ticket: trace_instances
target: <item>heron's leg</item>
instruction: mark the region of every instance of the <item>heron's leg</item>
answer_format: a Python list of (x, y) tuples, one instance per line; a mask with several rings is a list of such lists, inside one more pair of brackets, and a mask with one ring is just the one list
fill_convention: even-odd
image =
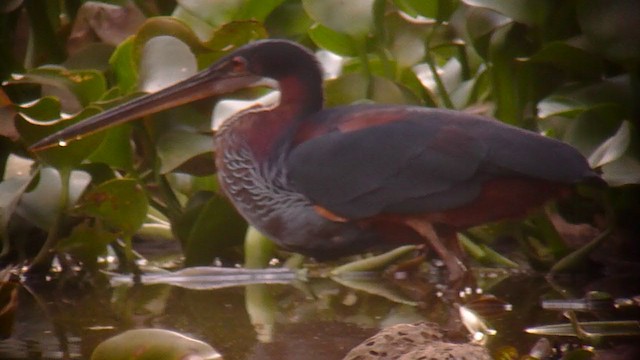
[(444, 262), (449, 272), (449, 280), (453, 282), (462, 279), (466, 273), (467, 269), (463, 262), (460, 260), (459, 256), (463, 256), (463, 252), (458, 241), (456, 233), (452, 230), (444, 230), (443, 234), (448, 245), (453, 247), (451, 252), (440, 239), (437, 232), (431, 224), (420, 219), (409, 219), (404, 222), (429, 242), (429, 244), (436, 252)]

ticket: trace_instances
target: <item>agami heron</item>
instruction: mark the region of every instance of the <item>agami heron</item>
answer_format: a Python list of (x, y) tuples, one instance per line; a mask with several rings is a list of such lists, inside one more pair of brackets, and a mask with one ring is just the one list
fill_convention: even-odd
[(567, 192), (577, 183), (599, 178), (579, 152), (567, 144), (484, 117), (456, 111), (419, 107), (369, 104), (323, 109), (323, 94), (321, 69), (313, 54), (302, 46), (286, 40), (262, 40), (243, 46), (205, 70), (182, 82), (109, 110), (43, 139), (32, 146), (32, 150), (39, 150), (107, 127), (202, 98), (228, 93), (249, 87), (268, 86), (281, 91), (278, 105), (248, 108), (227, 120), (216, 134), (215, 156), (221, 188), (248, 222), (286, 249), (322, 259), (333, 258), (360, 252), (377, 245), (427, 242), (445, 262), (451, 279), (460, 279), (466, 270), (456, 236), (457, 231), (481, 224), (525, 215), (527, 211)]

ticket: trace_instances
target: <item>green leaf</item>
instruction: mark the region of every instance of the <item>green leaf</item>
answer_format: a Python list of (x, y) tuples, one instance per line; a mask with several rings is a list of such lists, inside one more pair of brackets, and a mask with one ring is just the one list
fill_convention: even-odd
[(348, 34), (357, 38), (361, 38), (370, 33), (373, 29), (373, 10), (374, 0), (350, 0), (346, 2), (342, 0), (302, 0), (303, 5), (308, 15), (317, 22), (337, 32)]
[(186, 44), (193, 53), (197, 55), (202, 53), (206, 53), (212, 51), (206, 46), (205, 46), (195, 33), (183, 22), (171, 17), (155, 17), (147, 20), (140, 28), (135, 36), (133, 48), (133, 62), (139, 63), (145, 46), (148, 41), (159, 36), (170, 36), (176, 38)]
[(315, 44), (322, 48), (337, 54), (345, 56), (350, 56), (354, 57), (358, 55), (358, 52), (356, 44), (350, 36), (339, 32), (334, 31), (320, 24), (314, 24), (308, 31), (309, 37), (313, 40)]
[(636, 67), (640, 57), (640, 26), (640, 2), (636, 0), (618, 0), (614, 1), (606, 0), (587, 0), (576, 2), (577, 19), (584, 35), (597, 52), (610, 60)]
[(236, 19), (236, 15), (246, 4), (247, 0), (177, 0), (179, 6), (185, 9), (190, 14), (202, 20), (213, 27), (217, 27)]
[(610, 186), (620, 186), (632, 184), (640, 184), (640, 161), (635, 157), (626, 155), (612, 162), (603, 165), (601, 169), (603, 174), (602, 177)]
[(82, 223), (73, 228), (70, 235), (59, 242), (57, 246), (58, 250), (72, 254), (84, 262), (86, 266), (92, 266), (96, 261), (97, 257), (106, 253), (107, 246), (118, 238), (117, 234), (107, 231), (100, 227), (89, 226), (87, 223)]
[(114, 168), (128, 171), (133, 169), (133, 146), (130, 138), (132, 127), (125, 124), (115, 127), (105, 132), (104, 140), (91, 155), (88, 159), (91, 163), (104, 163)]
[(127, 94), (135, 91), (138, 81), (138, 68), (134, 59), (134, 38), (130, 37), (119, 45), (113, 53), (109, 61), (109, 63), (114, 72), (118, 87), (120, 88), (122, 93)]
[(612, 162), (620, 158), (627, 150), (631, 141), (631, 125), (629, 121), (624, 121), (615, 134), (599, 146), (588, 158), (589, 163), (592, 168), (596, 168)]
[(136, 180), (130, 179), (114, 179), (105, 182), (91, 189), (84, 194), (74, 210), (75, 213), (80, 215), (97, 218), (103, 221), (105, 225), (119, 231), (126, 237), (133, 235), (144, 222), (148, 209), (148, 201), (145, 193)]
[[(57, 111), (55, 101), (50, 98), (42, 98), (31, 106), (24, 106), (20, 108), (20, 115), (16, 121), (15, 126), (23, 140), (28, 144), (33, 144), (38, 140), (65, 128), (82, 120), (100, 112), (100, 109), (96, 107), (88, 107), (73, 117), (62, 119)], [(104, 131), (69, 143), (61, 143), (60, 146), (49, 148), (38, 152), (37, 156), (45, 162), (59, 169), (66, 168), (71, 168), (78, 165), (94, 151), (101, 142), (105, 135)]]
[(559, 69), (571, 74), (575, 74), (582, 77), (595, 78), (601, 76), (603, 69), (603, 65), (601, 59), (591, 53), (562, 41), (557, 41), (546, 43), (539, 51), (526, 60), (539, 63), (547, 63), (553, 65)]
[[(36, 185), (29, 191), (24, 193), (16, 210), (21, 216), (27, 219), (36, 226), (46, 231), (50, 229), (55, 222), (60, 210), (60, 194), (62, 190), (61, 180), (58, 171), (50, 167), (44, 167), (39, 171)], [(69, 206), (73, 205), (91, 181), (91, 177), (86, 173), (82, 171), (72, 171), (69, 182)]]
[(30, 176), (23, 175), (10, 178), (0, 182), (0, 237), (3, 241), (2, 250), (3, 254), (10, 249), (11, 244), (7, 232), (7, 226), (11, 217), (16, 209), (19, 201), (23, 193), (29, 184), (31, 180)]
[(579, 101), (568, 97), (552, 95), (540, 101), (537, 106), (537, 114), (540, 119), (546, 119), (555, 116), (563, 116), (572, 118), (592, 108), (592, 107)]
[[(354, 103), (367, 98), (369, 79), (361, 73), (347, 74), (336, 79), (326, 82), (326, 102), (328, 107)], [(414, 96), (412, 92), (392, 81), (378, 76), (372, 76), (372, 100), (377, 103), (390, 104), (418, 104), (419, 100)]]
[(418, 15), (433, 19), (438, 19), (439, 1), (435, 0), (428, 1), (422, 0), (394, 0), (394, 4), (402, 11), (406, 13), (412, 17), (417, 17)]
[(213, 54), (209, 54), (207, 59), (206, 55), (199, 57), (199, 63), (203, 65), (201, 57), (205, 57), (206, 62), (203, 64), (207, 65), (212, 61), (223, 55), (235, 50), (235, 49), (252, 41), (268, 38), (268, 34), (266, 29), (261, 23), (254, 21), (235, 21), (226, 24), (215, 30), (210, 40), (206, 42), (206, 46), (215, 52)]
[(11, 84), (34, 83), (46, 86), (51, 95), (57, 96), (61, 101), (66, 112), (77, 112), (77, 111), (102, 97), (106, 90), (106, 82), (101, 72), (94, 70), (68, 70), (59, 66), (47, 65), (31, 70), (25, 74), (14, 74), (11, 80), (6, 83)]
[(182, 217), (174, 225), (174, 231), (184, 243), (185, 266), (207, 265), (211, 263), (216, 255), (229, 246), (242, 244), (246, 229), (246, 222), (237, 213), (230, 203), (218, 195), (202, 192), (192, 197)]
[(507, 1), (499, 0), (463, 0), (464, 3), (470, 6), (485, 8), (497, 12), (518, 22), (533, 26), (543, 24), (549, 10), (549, 3), (545, 0), (511, 0)]
[(191, 159), (201, 154), (211, 153), (213, 149), (213, 141), (210, 134), (193, 133), (195, 132), (177, 130), (166, 133), (158, 139), (157, 146), (158, 156), (160, 160), (160, 164), (159, 173), (164, 174), (169, 173)]
[(156, 92), (169, 86), (175, 84), (196, 74), (197, 70), (197, 63), (195, 55), (193, 54), (187, 44), (172, 36), (161, 35), (152, 38), (147, 41), (142, 48), (140, 56), (139, 67), (139, 71), (140, 81), (138, 87), (139, 90), (151, 93)]
[(284, 0), (245, 0), (245, 3), (240, 8), (238, 12), (234, 15), (234, 20), (245, 20), (254, 19), (258, 21), (263, 22), (272, 11), (284, 2)]
[(209, 360), (222, 358), (220, 354), (209, 345), (203, 342), (172, 331), (160, 329), (136, 329), (134, 330), (129, 330), (108, 339), (99, 344), (92, 353), (91, 360), (110, 360), (149, 359), (164, 360), (197, 359)]

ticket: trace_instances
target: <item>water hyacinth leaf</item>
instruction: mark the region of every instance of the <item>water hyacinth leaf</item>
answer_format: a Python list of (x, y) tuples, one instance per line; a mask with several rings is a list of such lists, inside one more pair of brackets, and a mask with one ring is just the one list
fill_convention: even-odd
[[(195, 56), (184, 42), (172, 36), (161, 35), (149, 39), (144, 45), (140, 54), (139, 69), (139, 73), (140, 79), (138, 88), (142, 91), (153, 93), (193, 76), (197, 71), (197, 64)], [(165, 56), (168, 52), (172, 56)]]
[(196, 35), (201, 41), (205, 41), (209, 40), (214, 29), (214, 27), (209, 24), (205, 21), (195, 15), (185, 8), (179, 5), (175, 7), (171, 17), (179, 20), (186, 24)]
[(249, 20), (243, 21), (235, 21), (225, 24), (214, 31), (212, 38), (206, 42), (206, 46), (212, 50), (228, 52), (253, 40), (263, 39), (268, 37), (268, 34), (265, 28), (260, 22)]
[(102, 221), (106, 227), (119, 231), (125, 236), (130, 236), (134, 234), (143, 223), (145, 221), (148, 209), (148, 200), (146, 195), (135, 179), (114, 179), (105, 182), (91, 189), (84, 194), (74, 209), (75, 214), (96, 218)]
[(272, 11), (277, 7), (282, 4), (285, 0), (245, 0), (243, 6), (240, 7), (238, 12), (234, 15), (234, 20), (241, 20), (254, 19), (258, 21), (263, 22)]
[(119, 6), (95, 1), (91, 1), (81, 4), (76, 14), (66, 47), (69, 53), (74, 54), (88, 45), (97, 41), (101, 43), (116, 46), (130, 36), (134, 34), (137, 29), (144, 21), (145, 17), (141, 10), (132, 2), (124, 2), (123, 6)]
[(399, 9), (412, 17), (422, 16), (433, 19), (437, 19), (439, 9), (440, 1), (408, 0), (394, 0), (394, 3)]
[(348, 35), (334, 31), (327, 27), (320, 24), (314, 24), (308, 31), (309, 37), (313, 40), (315, 44), (322, 48), (339, 55), (348, 56), (357, 56), (358, 53), (356, 44), (352, 38)]
[(552, 65), (563, 71), (583, 77), (594, 78), (601, 76), (603, 68), (603, 64), (600, 58), (591, 53), (562, 41), (555, 41), (546, 44), (537, 52), (529, 58), (524, 60), (540, 63), (547, 63)]
[(530, 26), (541, 25), (547, 15), (549, 8), (547, 1), (541, 0), (512, 0), (508, 1), (494, 0), (462, 0), (466, 5), (489, 9), (512, 19), (516, 21)]
[(539, 102), (537, 106), (537, 114), (540, 119), (545, 119), (554, 116), (575, 117), (593, 107), (589, 105), (568, 97), (552, 95)]
[(596, 168), (612, 162), (620, 158), (627, 150), (631, 141), (631, 125), (629, 121), (624, 121), (615, 134), (602, 143), (588, 158), (589, 164), (592, 168)]
[(158, 156), (160, 160), (160, 164), (159, 173), (164, 174), (169, 173), (196, 156), (212, 152), (213, 144), (210, 134), (195, 133), (190, 131), (176, 130), (164, 134), (157, 140), (157, 146)]
[[(327, 106), (330, 107), (347, 104), (366, 99), (369, 87), (369, 79), (361, 73), (351, 73), (327, 82), (325, 88)], [(390, 104), (416, 104), (420, 102), (408, 89), (402, 88), (396, 83), (388, 79), (373, 75), (371, 87), (371, 100), (377, 103)]]
[(33, 83), (42, 85), (44, 95), (53, 95), (59, 97), (63, 110), (70, 113), (76, 112), (93, 102), (99, 100), (106, 91), (106, 81), (101, 72), (94, 70), (69, 70), (58, 66), (48, 65), (31, 70), (25, 74), (14, 74), (12, 78), (6, 84), (12, 84)]
[(211, 264), (215, 256), (228, 247), (242, 244), (247, 225), (243, 218), (239, 216), (230, 203), (221, 197), (210, 192), (201, 192), (191, 197), (182, 217), (174, 223), (174, 231), (183, 243), (186, 266), (206, 265)]
[(134, 91), (138, 82), (138, 69), (134, 60), (134, 56), (133, 52), (134, 46), (134, 38), (131, 37), (126, 40), (117, 47), (110, 58), (109, 63), (115, 75), (117, 85), (122, 93), (127, 94)]
[(160, 329), (136, 329), (129, 330), (106, 340), (99, 344), (92, 353), (91, 360), (116, 360), (143, 359), (169, 360), (192, 359), (200, 359), (204, 360), (221, 359), (221, 355), (209, 345), (203, 342), (172, 331)]
[(117, 169), (126, 170), (132, 170), (134, 161), (133, 156), (133, 146), (130, 139), (132, 127), (125, 124), (117, 126), (105, 133), (104, 140), (91, 155), (88, 159), (91, 163), (103, 163)]
[[(36, 226), (44, 230), (49, 230), (56, 220), (60, 209), (59, 199), (62, 188), (60, 176), (56, 169), (49, 167), (45, 167), (40, 170), (37, 183), (33, 189), (23, 194), (17, 207), (16, 212)], [(91, 181), (91, 177), (85, 172), (81, 171), (72, 171), (70, 176), (69, 185), (69, 206), (73, 205)]]
[(97, 257), (106, 253), (107, 246), (118, 238), (116, 233), (110, 232), (103, 228), (98, 226), (90, 226), (86, 223), (82, 223), (74, 227), (70, 235), (59, 242), (57, 246), (58, 250), (74, 255), (78, 259), (83, 261), (85, 265), (95, 264)]
[(284, 3), (273, 11), (265, 21), (265, 25), (269, 30), (270, 35), (275, 38), (280, 38), (297, 39), (301, 40), (305, 38), (308, 30), (315, 22), (308, 16), (303, 7), (301, 2), (295, 1), (296, 2), (289, 1)]
[(489, 49), (493, 33), (497, 30), (514, 23), (511, 19), (496, 12), (485, 8), (470, 8), (464, 12), (466, 20), (464, 24), (464, 33), (468, 43), (472, 45), (477, 53), (486, 61), (489, 61)]
[[(28, 144), (32, 144), (45, 137), (89, 117), (99, 113), (101, 109), (94, 107), (87, 107), (76, 115), (68, 118), (62, 119), (59, 113), (54, 115), (55, 111), (54, 104), (50, 98), (43, 98), (31, 107), (20, 107), (20, 115), (15, 124), (18, 131), (23, 140)], [(69, 143), (61, 142), (58, 146), (49, 148), (38, 152), (37, 156), (45, 162), (59, 169), (66, 168), (71, 168), (79, 164), (90, 155), (98, 146), (105, 136), (105, 132), (98, 132), (98, 133), (78, 139)]]
[[(217, 27), (223, 24), (231, 21), (235, 19), (235, 15), (239, 12), (242, 7), (246, 6), (247, 0), (177, 0), (178, 4), (187, 12), (213, 27)], [(268, 3), (272, 1), (264, 1)]]
[(7, 231), (7, 226), (13, 214), (24, 191), (30, 183), (31, 179), (30, 176), (22, 176), (12, 177), (1, 182), (0, 183), (0, 237), (2, 240), (2, 253), (9, 251), (11, 245)]
[(494, 11), (482, 8), (473, 8), (466, 11), (467, 22), (465, 27), (468, 37), (473, 40), (476, 40), (486, 36), (495, 30), (504, 26), (505, 26), (513, 21), (511, 19)]
[(603, 173), (602, 178), (611, 186), (621, 186), (631, 184), (640, 184), (640, 161), (637, 160), (637, 157), (629, 156), (623, 156), (617, 160), (606, 164), (601, 169)]
[(340, 0), (303, 0), (302, 3), (308, 15), (317, 22), (335, 31), (347, 34), (360, 39), (373, 30), (373, 19), (374, 14), (373, 10), (374, 0), (351, 0), (347, 2)]
[(599, 54), (603, 54), (607, 59), (628, 65), (636, 64), (640, 58), (640, 26), (640, 3), (636, 0), (618, 0), (614, 1), (604, 0), (579, 1), (576, 5), (578, 23), (591, 46), (595, 47)]
[(147, 42), (153, 38), (160, 36), (171, 36), (185, 43), (192, 52), (197, 55), (211, 51), (186, 24), (172, 17), (155, 17), (147, 20), (140, 28), (136, 34), (133, 46), (133, 61), (138, 65), (144, 48)]
[(437, 34), (431, 25), (419, 24), (412, 23), (408, 21), (398, 13), (391, 13), (385, 17), (384, 27), (387, 34), (387, 47), (391, 53), (392, 57), (401, 68), (409, 67), (423, 60), (426, 52), (425, 38), (429, 35), (429, 43), (432, 47), (435, 42), (435, 34)]

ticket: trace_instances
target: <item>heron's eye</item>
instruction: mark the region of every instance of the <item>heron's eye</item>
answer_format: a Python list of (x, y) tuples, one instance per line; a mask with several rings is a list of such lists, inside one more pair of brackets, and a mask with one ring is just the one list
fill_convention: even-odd
[(233, 72), (236, 73), (242, 73), (246, 72), (247, 68), (247, 62), (245, 58), (239, 56), (235, 56), (237, 57), (232, 58), (230, 64), (231, 62), (231, 67)]

